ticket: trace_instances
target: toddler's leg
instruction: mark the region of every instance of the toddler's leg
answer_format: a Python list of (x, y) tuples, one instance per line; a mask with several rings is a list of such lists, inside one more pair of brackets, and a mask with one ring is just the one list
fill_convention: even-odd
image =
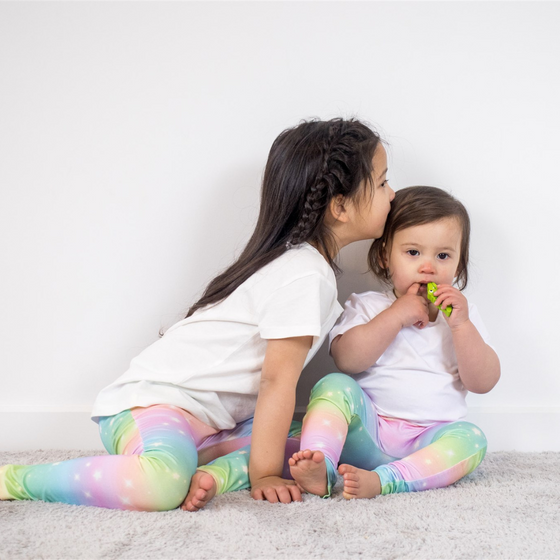
[[(373, 472), (362, 470), (349, 465), (342, 465), (339, 469), (345, 480), (345, 491), (353, 497), (372, 497), (380, 493), (385, 494), (403, 492), (412, 492), (445, 487), (457, 481), (474, 470), (481, 462), (486, 452), (487, 442), (481, 430), (474, 425), (467, 422), (459, 421), (429, 428), (408, 443), (409, 449), (418, 449), (402, 459), (375, 468)], [(377, 492), (372, 491), (377, 477), (379, 477), (380, 487)]]
[[(237, 425), (233, 430), (225, 430), (204, 440), (199, 450), (199, 464), (208, 463), (198, 467), (197, 472), (193, 477), (190, 489), (182, 509), (193, 511), (203, 508), (214, 495), (239, 490), (248, 489), (250, 485), (248, 470), (250, 457), (250, 444), (253, 418)], [(299, 448), (301, 431), (301, 423), (293, 421), (291, 425), (285, 450), (285, 461), (282, 477), (291, 478), (287, 459)], [(231, 449), (235, 450), (228, 453)]]
[(177, 508), (187, 493), (191, 477), (195, 471), (197, 458), (195, 443), (198, 435), (193, 432), (186, 414), (176, 407), (155, 406), (124, 411), (116, 416), (102, 418), (100, 422), (101, 437), (107, 450), (114, 455), (83, 458), (51, 464), (26, 466), (6, 465), (0, 471), (0, 497), (4, 499), (28, 499), (129, 510), (160, 511)]
[(317, 383), (312, 390), (309, 404), (303, 422), (301, 442), (301, 450), (293, 455), (290, 461), (292, 476), (304, 491), (325, 497), (330, 495), (332, 487), (336, 481), (336, 468), (348, 435), (349, 426), (357, 418), (369, 433), (376, 431), (375, 420), (365, 393), (355, 381), (347, 375), (334, 373), (326, 376)]

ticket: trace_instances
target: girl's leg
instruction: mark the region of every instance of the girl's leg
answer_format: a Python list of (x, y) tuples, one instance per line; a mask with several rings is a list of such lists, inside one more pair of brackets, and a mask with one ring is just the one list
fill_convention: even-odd
[(8, 465), (0, 468), (0, 499), (28, 499), (129, 510), (158, 511), (174, 509), (180, 505), (186, 494), (197, 463), (196, 444), (212, 429), (199, 422), (180, 408), (164, 405), (157, 405), (152, 407), (127, 410), (111, 417), (105, 417), (100, 420), (100, 431), (103, 442), (110, 455), (76, 459), (57, 463), (28, 466)]
[[(250, 457), (250, 446), (253, 418), (239, 424), (233, 430), (225, 430), (204, 440), (199, 449), (199, 466), (193, 478), (183, 509), (194, 511), (204, 507), (214, 495), (239, 490), (248, 489), (250, 485), (248, 470)], [(301, 423), (293, 421), (291, 425), (285, 451), (285, 460), (283, 474), (283, 478), (291, 478), (288, 462), (288, 458), (300, 447)]]
[(382, 452), (377, 443), (377, 416), (367, 396), (356, 382), (348, 375), (333, 373), (321, 379), (313, 388), (303, 424), (301, 442), (301, 450), (290, 459), (292, 476), (304, 490), (325, 497), (329, 495), (337, 477), (336, 468), (344, 450), (345, 456), (353, 455), (365, 465), (366, 461), (375, 466), (392, 459)]
[[(412, 425), (401, 420), (389, 419), (380, 419), (388, 425), (393, 423), (393, 428), (398, 424), (400, 441), (388, 442), (387, 446), (392, 446), (395, 454), (405, 457), (377, 467), (372, 472), (342, 464), (339, 470), (344, 477), (344, 492), (347, 497), (372, 497), (380, 493), (385, 494), (403, 492), (411, 492), (444, 487), (452, 484), (471, 472), (480, 464), (486, 452), (487, 442), (481, 430), (473, 424), (462, 421), (450, 423), (440, 423), (427, 428)], [(411, 438), (402, 438), (403, 433), (408, 430), (418, 430), (419, 434)], [(387, 433), (392, 430), (389, 426)]]

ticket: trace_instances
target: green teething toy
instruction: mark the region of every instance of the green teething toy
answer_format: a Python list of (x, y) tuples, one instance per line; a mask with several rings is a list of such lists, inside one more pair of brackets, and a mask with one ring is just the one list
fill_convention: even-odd
[[(435, 303), (437, 298), (434, 294), (437, 289), (437, 284), (431, 282), (427, 284), (427, 297), (430, 302)], [(448, 318), (452, 312), (452, 306), (448, 306), (444, 309), (440, 308), (442, 307), (438, 305), (438, 309), (442, 310), (442, 311)]]

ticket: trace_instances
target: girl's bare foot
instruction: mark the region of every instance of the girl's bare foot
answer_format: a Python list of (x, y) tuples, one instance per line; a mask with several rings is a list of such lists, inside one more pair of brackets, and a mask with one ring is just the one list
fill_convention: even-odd
[(214, 478), (208, 473), (197, 470), (191, 480), (189, 491), (181, 507), (181, 510), (195, 512), (201, 509), (215, 496), (217, 488)]
[(338, 469), (339, 473), (343, 476), (343, 496), (345, 499), (368, 498), (372, 498), (381, 494), (381, 486), (380, 479), (377, 473), (365, 470), (346, 464), (341, 464)]
[(294, 453), (288, 461), (291, 474), (297, 484), (303, 491), (320, 496), (326, 495), (328, 491), (327, 480), (327, 472), (324, 454), (319, 451), (312, 451), (308, 449)]

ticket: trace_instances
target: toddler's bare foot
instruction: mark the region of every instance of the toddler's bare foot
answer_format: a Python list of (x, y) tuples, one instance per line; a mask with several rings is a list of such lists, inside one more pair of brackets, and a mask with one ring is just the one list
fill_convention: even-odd
[(214, 478), (206, 472), (197, 470), (191, 480), (189, 491), (181, 507), (181, 510), (195, 512), (201, 509), (215, 496), (217, 488)]
[(338, 469), (339, 473), (343, 476), (343, 496), (345, 499), (368, 498), (372, 498), (381, 494), (381, 486), (380, 479), (377, 473), (365, 470), (346, 464), (341, 464)]
[(327, 482), (327, 472), (324, 454), (321, 451), (301, 450), (292, 455), (288, 460), (291, 474), (298, 486), (304, 491), (320, 496), (326, 495), (328, 491)]

